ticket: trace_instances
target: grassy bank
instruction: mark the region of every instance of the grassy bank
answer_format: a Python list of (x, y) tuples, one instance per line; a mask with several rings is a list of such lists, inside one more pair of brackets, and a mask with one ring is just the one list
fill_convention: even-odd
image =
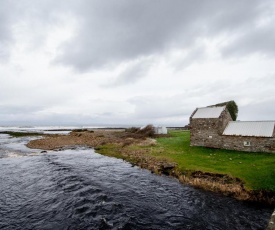
[[(255, 200), (260, 201), (261, 199), (265, 202), (274, 204), (275, 180), (275, 154), (263, 153), (251, 153), (199, 147), (190, 147), (190, 131), (176, 131), (174, 130), (169, 132), (169, 137), (158, 137), (155, 145), (149, 146), (129, 145), (122, 148), (112, 144), (103, 145), (96, 149), (98, 152), (105, 155), (121, 158), (145, 168), (155, 171), (154, 168), (159, 162), (167, 162), (172, 165), (176, 165), (169, 174), (178, 177), (184, 183), (188, 183), (194, 186), (231, 195), (239, 199)], [(200, 178), (195, 178), (199, 171), (203, 174)], [(206, 178), (209, 173), (210, 180)], [(222, 177), (219, 175), (225, 175)], [(257, 191), (257, 193), (252, 192)]]
[(178, 164), (179, 169), (183, 171), (200, 171), (223, 174), (229, 175), (233, 177), (239, 178), (243, 181), (246, 188), (255, 190), (262, 189), (275, 191), (275, 154), (261, 153), (249, 153), (245, 152), (215, 149), (200, 147), (190, 147), (190, 133), (187, 131), (174, 131), (170, 133), (173, 137), (169, 138), (157, 138), (157, 145), (152, 150), (152, 154), (156, 157), (163, 157)]

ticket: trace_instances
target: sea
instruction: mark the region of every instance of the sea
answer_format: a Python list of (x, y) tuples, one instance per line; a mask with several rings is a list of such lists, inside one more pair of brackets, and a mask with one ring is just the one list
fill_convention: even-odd
[[(0, 229), (10, 230), (19, 229), (152, 229), (160, 230), (187, 229), (239, 230), (244, 229), (266, 229), (270, 217), (273, 211), (271, 207), (238, 200), (184, 185), (174, 178), (166, 176), (153, 175), (150, 171), (132, 165), (120, 159), (100, 155), (93, 149), (81, 146), (60, 151), (43, 151), (39, 149), (30, 149), (25, 146), (29, 141), (40, 137), (23, 137), (15, 138), (5, 134), (0, 134)], [(95, 127), (82, 127), (62, 126), (40, 127), (0, 127), (0, 131), (11, 131), (57, 133), (65, 134), (76, 128), (97, 128)]]

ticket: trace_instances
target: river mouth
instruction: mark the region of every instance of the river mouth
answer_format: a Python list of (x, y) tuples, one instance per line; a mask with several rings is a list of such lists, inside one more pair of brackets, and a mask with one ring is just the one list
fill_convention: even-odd
[(169, 177), (154, 175), (147, 170), (141, 169), (119, 159), (107, 157), (96, 153), (91, 149), (80, 147), (73, 150), (69, 149), (57, 152), (51, 151), (44, 153), (35, 150), (25, 149), (24, 145), (29, 139), (12, 138), (1, 142), (1, 151), (17, 152), (19, 157), (4, 156), (0, 160), (0, 229), (7, 229), (265, 229), (272, 211), (269, 207), (258, 206), (209, 192), (204, 191), (180, 184), (177, 180)]

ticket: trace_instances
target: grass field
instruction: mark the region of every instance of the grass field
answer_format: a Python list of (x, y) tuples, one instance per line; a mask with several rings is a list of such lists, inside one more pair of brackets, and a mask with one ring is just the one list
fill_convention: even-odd
[(231, 175), (229, 176), (240, 178), (245, 183), (245, 187), (250, 190), (257, 190), (262, 189), (275, 191), (275, 154), (263, 153), (251, 153), (217, 149), (213, 149), (202, 147), (190, 147), (190, 131), (170, 131), (169, 133), (172, 137), (157, 138), (157, 145), (152, 147), (149, 154), (158, 158), (164, 158), (171, 162), (177, 163), (180, 170), (184, 172), (200, 171), (213, 173), (226, 174)]

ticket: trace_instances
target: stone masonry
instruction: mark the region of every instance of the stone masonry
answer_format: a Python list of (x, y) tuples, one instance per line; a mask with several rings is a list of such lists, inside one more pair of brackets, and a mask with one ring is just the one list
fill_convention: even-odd
[[(190, 134), (191, 132), (190, 141), (190, 145), (193, 146), (202, 146), (216, 148), (220, 148), (223, 144), (222, 133), (226, 126), (229, 121), (233, 121), (227, 109), (225, 109), (218, 118), (194, 118), (190, 117)], [(195, 110), (193, 114), (196, 112)]]
[(224, 130), (227, 125), (229, 121), (232, 121), (230, 114), (226, 108), (222, 112), (218, 118), (192, 118), (195, 113), (196, 113), (197, 109), (193, 112), (190, 118), (190, 146), (201, 146), (213, 148), (219, 148), (223, 149), (243, 151), (252, 152), (264, 152), (275, 153), (275, 136), (273, 132), (273, 137), (267, 137), (245, 136), (236, 136), (222, 135)]

